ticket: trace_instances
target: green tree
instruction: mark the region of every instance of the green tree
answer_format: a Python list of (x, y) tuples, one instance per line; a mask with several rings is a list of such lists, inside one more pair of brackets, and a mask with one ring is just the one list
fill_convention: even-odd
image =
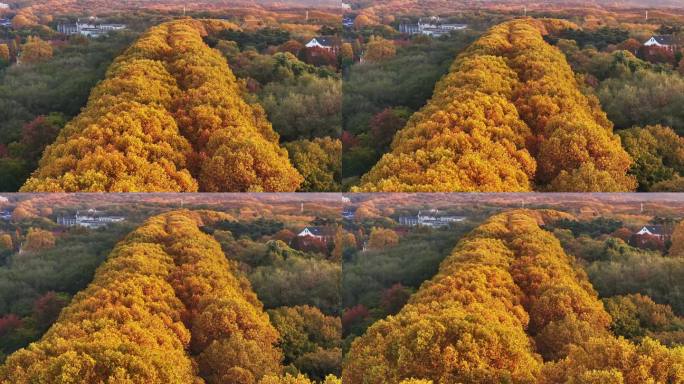
[(341, 190), (341, 165), (342, 145), (340, 140), (326, 137), (324, 138), (316, 138), (312, 140), (301, 140), (290, 142), (285, 144), (293, 164), (300, 174), (304, 177), (304, 181), (300, 187), (300, 191), (312, 192), (319, 191), (335, 192)]

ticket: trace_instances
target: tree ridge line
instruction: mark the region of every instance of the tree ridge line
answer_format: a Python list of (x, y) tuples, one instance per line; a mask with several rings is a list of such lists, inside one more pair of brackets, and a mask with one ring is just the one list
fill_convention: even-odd
[(585, 274), (563, 250), (558, 239), (540, 227), (541, 223), (554, 221), (567, 215), (554, 211), (517, 210), (495, 215), (463, 238), (441, 265), (437, 275), (424, 283), (399, 313), (377, 322), (353, 342), (343, 366), (343, 383), (412, 383), (473, 382), (622, 384), (655, 383), (677, 383), (684, 381), (684, 347), (668, 348), (649, 338), (636, 345), (621, 337), (615, 337), (609, 330), (611, 320)]
[(619, 136), (612, 134), (612, 125), (602, 110), (595, 96), (583, 94), (567, 61), (561, 52), (544, 41), (544, 34), (571, 27), (566, 21), (517, 19), (494, 27), (457, 57), (448, 73), (437, 83), (433, 96), (425, 107), (413, 115), (405, 127), (396, 134), (390, 150), (362, 179), (355, 191), (369, 192), (378, 191), (395, 192), (444, 191), (516, 192), (537, 190), (548, 191), (630, 191), (636, 188), (635, 178), (625, 175), (633, 161), (621, 146)]
[(221, 55), (204, 44), (202, 36), (227, 28), (238, 28), (231, 23), (213, 20), (177, 20), (151, 28), (111, 65), (105, 79), (94, 89), (84, 110), (62, 130), (55, 143), (47, 148), (37, 170), (21, 189), (26, 192), (89, 191), (123, 192), (268, 191), (295, 191), (303, 180), (290, 162), (287, 151), (279, 146), (278, 139), (260, 106), (249, 104), (242, 99), (241, 90), (234, 75)]
[[(105, 263), (98, 269), (92, 283), (84, 290), (78, 293), (41, 340), (9, 356), (0, 370), (0, 383), (17, 384), (38, 381), (68, 383), (92, 382), (131, 383), (312, 384), (305, 376), (283, 375), (282, 352), (277, 345), (280, 337), (248, 281), (237, 269), (237, 265), (227, 260), (218, 242), (199, 228), (204, 224), (230, 218), (225, 213), (180, 210), (152, 217), (117, 244)], [(324, 383), (337, 384), (336, 379), (331, 376)]]

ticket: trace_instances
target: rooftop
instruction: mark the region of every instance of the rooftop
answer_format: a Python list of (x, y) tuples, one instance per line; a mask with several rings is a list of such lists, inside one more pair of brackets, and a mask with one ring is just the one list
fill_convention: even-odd
[(674, 39), (672, 35), (656, 35), (652, 37), (659, 43), (657, 44), (666, 45), (673, 45), (674, 43)]

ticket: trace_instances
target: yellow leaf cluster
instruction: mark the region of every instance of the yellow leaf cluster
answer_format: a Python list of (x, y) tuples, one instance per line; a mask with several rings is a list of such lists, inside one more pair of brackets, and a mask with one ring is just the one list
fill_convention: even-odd
[(369, 249), (383, 249), (391, 247), (397, 245), (399, 242), (399, 237), (397, 233), (393, 230), (380, 227), (374, 227), (371, 231), (368, 242)]
[(56, 239), (52, 232), (45, 230), (37, 228), (30, 228), (26, 236), (25, 242), (22, 249), (29, 251), (36, 251), (40, 250), (47, 249), (54, 247)]
[(13, 241), (11, 235), (7, 233), (0, 233), (0, 250), (12, 250), (13, 248)]
[(443, 383), (470, 382), (551, 383), (599, 382), (582, 380), (590, 377), (603, 378), (619, 375), (621, 384), (681, 382), (684, 378), (684, 348), (668, 349), (650, 339), (638, 346), (614, 337), (608, 330), (611, 320), (583, 272), (563, 250), (557, 238), (539, 226), (539, 218), (554, 216), (521, 210), (496, 215), (470, 233), (441, 264), (438, 274), (424, 284), (400, 312), (372, 325), (363, 336), (353, 342), (343, 368), (343, 383), (400, 383), (415, 379)]
[(621, 147), (619, 137), (612, 133), (612, 127), (595, 98), (583, 94), (566, 59), (561, 52), (544, 41), (540, 28), (544, 29), (544, 24), (524, 19), (510, 21), (494, 27), (457, 58), (450, 71), (436, 86), (433, 97), (425, 107), (411, 118), (406, 127), (395, 136), (391, 150), (362, 179), (357, 191), (413, 192), (417, 191), (512, 192), (536, 189), (566, 191), (632, 191), (636, 186), (635, 179), (626, 175), (632, 160)]
[[(27, 42), (21, 46), (21, 62), (26, 63), (36, 63), (48, 60), (53, 57), (53, 50), (52, 46), (49, 42), (43, 41), (40, 37), (37, 36), (33, 37), (28, 37)], [(5, 57), (4, 51), (2, 56)]]
[(42, 382), (49, 383), (143, 383), (147, 384), (228, 383), (253, 384), (266, 375), (280, 373), (281, 352), (275, 348), (278, 336), (247, 280), (237, 274), (236, 267), (228, 262), (217, 242), (200, 230), (198, 216), (185, 211), (166, 213), (152, 218), (116, 246), (105, 263), (97, 270), (94, 280), (86, 289), (75, 296), (71, 304), (63, 310), (58, 320), (39, 341), (11, 355), (0, 369), (0, 383), (15, 384)]
[(37, 169), (21, 190), (29, 192), (86, 191), (131, 192), (256, 191), (295, 191), (303, 179), (289, 162), (287, 151), (278, 145), (278, 136), (273, 130), (262, 109), (243, 100), (237, 81), (222, 56), (203, 42), (202, 37), (209, 31), (229, 27), (224, 22), (215, 21), (178, 20), (153, 27), (112, 64), (105, 79), (92, 91), (87, 107), (62, 130), (56, 141), (46, 149)]

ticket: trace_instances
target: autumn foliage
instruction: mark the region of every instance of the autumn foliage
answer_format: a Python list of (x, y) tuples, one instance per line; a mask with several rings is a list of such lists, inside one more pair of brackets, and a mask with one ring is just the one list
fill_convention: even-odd
[(92, 91), (88, 104), (82, 112), (63, 129), (54, 144), (47, 148), (38, 168), (21, 190), (26, 191), (106, 191), (110, 192), (203, 191), (295, 191), (303, 179), (289, 161), (287, 151), (278, 145), (278, 137), (267, 120), (262, 108), (244, 101), (238, 82), (220, 53), (208, 47), (202, 40), (203, 36), (221, 29), (237, 27), (231, 24), (217, 21), (198, 21), (185, 19), (166, 23), (152, 28), (111, 65), (105, 79)]
[(584, 273), (564, 251), (556, 238), (538, 224), (551, 218), (547, 213), (521, 210), (496, 215), (466, 236), (443, 262), (437, 275), (422, 285), (400, 312), (372, 325), (363, 336), (354, 341), (343, 367), (343, 383), (485, 383), (618, 383), (625, 384), (682, 382), (684, 378), (684, 347), (669, 349), (647, 337), (638, 346), (609, 332), (611, 320)]
[(279, 337), (248, 282), (225, 257), (218, 242), (200, 230), (204, 217), (199, 213), (179, 211), (153, 217), (116, 246), (105, 263), (98, 269), (92, 283), (63, 310), (58, 320), (39, 341), (9, 356), (4, 366), (0, 367), (0, 382), (16, 384), (41, 382), (50, 383), (196, 383), (225, 383), (254, 384), (264, 377), (280, 374), (282, 354), (275, 346)]
[(54, 235), (50, 232), (42, 229), (30, 228), (26, 236), (25, 242), (23, 248), (28, 251), (35, 251), (44, 249), (48, 249), (54, 247), (55, 243), (55, 239)]
[(391, 149), (362, 180), (359, 191), (480, 191), (486, 192), (543, 190), (564, 191), (626, 191), (636, 189), (635, 179), (625, 175), (631, 164), (630, 156), (622, 149), (619, 137), (613, 134), (612, 125), (600, 108), (597, 98), (584, 94), (562, 52), (544, 41), (543, 34), (547, 23), (556, 28), (551, 21), (545, 23), (529, 19), (518, 19), (495, 26), (457, 58), (448, 74), (437, 83), (432, 99), (424, 108), (412, 116), (406, 126), (395, 136)]

